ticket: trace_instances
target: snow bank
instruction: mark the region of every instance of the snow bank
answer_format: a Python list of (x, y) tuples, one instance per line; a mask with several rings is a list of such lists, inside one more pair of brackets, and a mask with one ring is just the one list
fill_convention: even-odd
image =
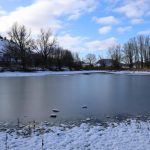
[[(9, 149), (14, 150), (37, 150), (42, 149), (42, 140), (43, 142), (43, 149), (46, 150), (149, 150), (150, 146), (150, 122), (146, 122), (133, 120), (130, 120), (119, 124), (115, 123), (109, 123), (107, 127), (103, 127), (103, 126), (99, 124), (93, 125), (91, 125), (87, 123), (83, 123), (79, 126), (75, 126), (71, 128), (69, 128), (66, 126), (62, 126), (62, 125), (58, 127), (55, 126), (51, 127), (46, 127), (46, 128), (43, 134), (39, 134), (36, 132), (32, 133), (31, 136), (30, 136), (26, 138), (21, 136), (17, 136), (16, 132), (7, 135), (7, 145)], [(1, 150), (6, 149), (6, 133), (2, 132), (0, 134), (0, 148)], [(44, 126), (43, 129), (44, 131)], [(16, 131), (19, 132), (21, 131)]]
[(56, 75), (68, 75), (79, 74), (94, 73), (98, 73), (107, 72), (105, 71), (61, 71), (57, 72), (51, 71), (38, 71), (36, 72), (2, 72), (0, 73), (0, 77), (24, 77), (37, 76), (41, 76)]
[(85, 74), (100, 73), (114, 74), (123, 75), (123, 74), (126, 75), (150, 75), (150, 72), (146, 71), (148, 72), (144, 71), (143, 72), (141, 71), (98, 71), (94, 70), (96, 71), (61, 71), (57, 72), (51, 71), (45, 71), (29, 72), (2, 72), (0, 73), (0, 77), (30, 77), (34, 76), (36, 77), (41, 76), (56, 75), (68, 75), (81, 74)]
[(148, 71), (117, 71), (113, 72), (115, 71), (111, 71), (108, 73), (119, 74), (132, 75), (150, 75), (150, 72)]

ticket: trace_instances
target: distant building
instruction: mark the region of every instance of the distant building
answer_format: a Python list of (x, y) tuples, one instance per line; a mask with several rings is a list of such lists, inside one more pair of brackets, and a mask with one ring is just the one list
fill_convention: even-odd
[(130, 68), (128, 64), (122, 63), (120, 63), (120, 66), (124, 69), (129, 69)]
[(83, 61), (81, 61), (81, 63), (82, 67), (86, 67), (90, 66), (90, 64)]
[(96, 64), (96, 66), (101, 67), (112, 67), (113, 65), (113, 60), (111, 59), (103, 59), (99, 60)]
[(9, 41), (7, 39), (3, 38), (0, 36), (0, 62), (10, 62), (14, 64), (17, 63), (21, 63), (21, 60), (18, 58), (10, 56), (10, 54), (6, 53), (5, 50), (5, 46)]

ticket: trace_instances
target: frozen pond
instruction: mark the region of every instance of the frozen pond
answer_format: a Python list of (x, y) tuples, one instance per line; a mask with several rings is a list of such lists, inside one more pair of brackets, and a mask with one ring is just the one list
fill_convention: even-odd
[[(136, 115), (148, 113), (150, 112), (150, 76), (137, 76), (121, 75), (102, 73), (96, 73), (94, 74), (89, 74), (67, 75), (58, 75), (39, 77), (32, 77), (0, 78), (0, 120), (5, 121), (9, 120), (13, 120), (19, 118), (23, 120), (54, 121), (66, 121), (79, 120), (89, 118), (103, 119), (103, 117), (117, 115)], [(57, 114), (57, 118), (51, 118), (50, 115), (53, 114)], [(56, 113), (51, 110), (57, 109), (61, 112)]]

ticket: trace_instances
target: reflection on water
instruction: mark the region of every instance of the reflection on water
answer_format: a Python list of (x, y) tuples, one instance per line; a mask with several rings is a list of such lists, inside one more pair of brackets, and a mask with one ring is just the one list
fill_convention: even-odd
[[(51, 111), (56, 108), (61, 112), (56, 113), (58, 115), (56, 120), (69, 120), (84, 119), (88, 117), (93, 117), (101, 120), (104, 115), (123, 114), (135, 114), (149, 112), (150, 110), (150, 83), (149, 85), (150, 77), (148, 76), (134, 76), (118, 75), (106, 74), (98, 73), (100, 74), (82, 75), (58, 76), (34, 77), (29, 77), (7, 78), (0, 78), (0, 120), (14, 119), (18, 118), (22, 118), (26, 120), (30, 119), (41, 120), (54, 120), (49, 116), (55, 112)], [(87, 106), (87, 109), (83, 109), (82, 106)]]

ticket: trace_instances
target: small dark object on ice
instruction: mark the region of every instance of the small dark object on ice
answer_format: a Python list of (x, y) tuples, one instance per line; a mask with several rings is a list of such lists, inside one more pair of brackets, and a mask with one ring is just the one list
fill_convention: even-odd
[(85, 109), (89, 108), (86, 106), (81, 107), (84, 109)]
[(61, 112), (57, 109), (53, 109), (52, 111), (56, 113)]
[(107, 119), (112, 118), (110, 116), (106, 116)]
[(55, 114), (51, 114), (50, 117), (52, 118), (56, 118), (58, 116)]

